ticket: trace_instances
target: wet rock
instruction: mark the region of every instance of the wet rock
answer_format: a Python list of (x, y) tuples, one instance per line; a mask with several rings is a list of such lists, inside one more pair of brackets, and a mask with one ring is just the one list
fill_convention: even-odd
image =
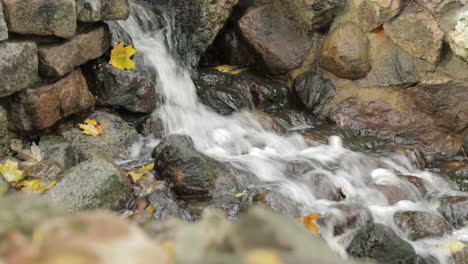
[(197, 151), (192, 140), (189, 136), (173, 134), (163, 138), (161, 142), (155, 149), (153, 155), (155, 158), (155, 167), (159, 178), (168, 180), (174, 184), (175, 193), (180, 196), (201, 195), (207, 195), (215, 188), (216, 176), (216, 170), (217, 162), (205, 155)]
[(341, 200), (340, 191), (330, 179), (326, 175), (317, 173), (308, 173), (302, 176), (302, 182), (304, 182), (307, 187), (311, 190), (316, 199), (322, 199), (334, 201), (338, 201)]
[(358, 229), (362, 226), (373, 222), (373, 217), (371, 211), (367, 208), (359, 204), (355, 203), (343, 202), (339, 202), (341, 203), (336, 203), (330, 206), (326, 213), (322, 215), (316, 222), (320, 225), (332, 229), (332, 233), (335, 237), (344, 233), (348, 230)]
[(425, 182), (424, 179), (414, 176), (404, 175), (400, 177), (400, 178), (406, 181), (412, 185), (418, 190), (422, 197), (423, 197), (427, 194), (427, 190), (425, 186)]
[(402, 239), (390, 228), (384, 225), (371, 223), (364, 226), (359, 229), (347, 249), (347, 252), (352, 256), (361, 258), (365, 257), (373, 259), (380, 263), (397, 264), (411, 264), (416, 263), (417, 256), (414, 249), (409, 243)]
[(110, 40), (108, 30), (106, 26), (101, 26), (79, 34), (68, 41), (61, 44), (57, 44), (40, 46), (39, 51), (39, 69), (41, 74), (45, 76), (54, 77), (63, 76), (72, 71), (77, 67), (91, 60), (102, 56), (110, 47)]
[(258, 121), (262, 128), (268, 131), (273, 131), (279, 133), (283, 133), (287, 132), (288, 128), (284, 126), (281, 122), (274, 118), (271, 114), (258, 110), (252, 112), (253, 117)]
[(463, 264), (468, 262), (468, 247), (466, 245), (468, 243), (463, 243), (465, 244), (465, 247), (461, 250), (455, 253), (452, 257), (454, 259), (455, 263), (456, 264)]
[(42, 160), (37, 163), (33, 166), (24, 171), (24, 177), (39, 178), (46, 186), (54, 181), (58, 181), (62, 178), (64, 170), (61, 164), (56, 161), (50, 160)]
[(124, 30), (119, 24), (117, 21), (113, 21), (109, 20), (108, 21), (104, 21), (108, 28), (110, 36), (110, 46), (113, 47), (117, 46), (120, 42), (124, 42), (127, 45), (133, 45), (133, 40), (129, 33)]
[(78, 21), (83, 22), (95, 22), (105, 20), (125, 20), (129, 17), (130, 13), (129, 0), (78, 0), (76, 3)]
[(65, 138), (57, 136), (45, 136), (40, 139), (39, 145), (38, 145), (44, 155), (44, 159), (49, 160), (53, 160), (57, 162), (66, 170), (71, 168), (78, 164), (79, 160), (78, 154), (75, 151), (72, 145), (65, 140)]
[(57, 207), (45, 199), (36, 195), (21, 193), (15, 193), (4, 196), (0, 196), (0, 234), (10, 231), (15, 230), (29, 234), (32, 234), (36, 226), (45, 220), (54, 217), (64, 216), (65, 214), (64, 210)]
[(285, 74), (290, 71), (299, 67), (308, 55), (312, 45), (312, 40), (299, 28), (295, 24), (292, 20), (284, 16), (271, 5), (266, 5), (250, 11), (239, 20), (238, 24), (241, 34), (248, 44), (258, 53), (261, 58), (262, 62), (268, 71), (273, 74)]
[(306, 108), (317, 116), (321, 115), (324, 107), (336, 94), (336, 90), (331, 81), (322, 77), (321, 74), (316, 73), (312, 72), (306, 72), (298, 77), (295, 81), (294, 88), (297, 96), (302, 103)]
[(102, 154), (96, 154), (92, 159), (82, 162), (67, 172), (60, 181), (45, 193), (44, 197), (54, 202), (60, 206), (74, 212), (79, 210), (104, 208), (114, 210), (120, 210), (123, 206), (131, 197), (130, 186), (127, 181), (126, 176), (109, 158)]
[(0, 72), (2, 73), (2, 77), (0, 80), (0, 97), (4, 97), (25, 89), (29, 87), (37, 79), (38, 73), (37, 45), (33, 42), (0, 42), (0, 56), (2, 59), (0, 62)]
[(442, 198), (440, 202), (441, 202), (440, 207), (439, 205), (438, 211), (448, 220), (450, 224), (456, 228), (460, 228), (466, 226), (468, 223), (468, 196), (448, 196)]
[(12, 121), (10, 125), (13, 130), (27, 131), (44, 129), (50, 127), (57, 121), (72, 114), (88, 109), (94, 106), (95, 102), (93, 95), (89, 91), (86, 81), (80, 70), (76, 70), (65, 78), (55, 83), (42, 85), (38, 87), (28, 89), (13, 96), (11, 100), (9, 113)]
[(359, 26), (365, 31), (369, 32), (377, 29), (394, 17), (400, 12), (400, 8), (401, 0), (394, 0), (374, 1), (362, 1), (358, 8)]
[(4, 40), (8, 39), (8, 29), (4, 18), (3, 7), (2, 3), (0, 1), (0, 41), (4, 41)]
[(90, 158), (94, 156), (96, 152), (101, 152), (114, 159), (123, 158), (127, 158), (129, 154), (131, 146), (138, 141), (138, 132), (119, 116), (103, 111), (98, 111), (88, 116), (86, 119), (93, 119), (100, 123), (105, 125), (104, 133), (97, 137), (95, 137), (84, 135), (75, 123), (61, 128), (60, 131), (61, 135), (73, 146), (78, 153), (81, 160)]
[(214, 2), (210, 0), (192, 1), (194, 0), (144, 0), (158, 9), (166, 10), (174, 15), (175, 26), (174, 31), (177, 35), (178, 42), (177, 49), (181, 59), (191, 66), (197, 66), (200, 57), (213, 42), (217, 34), (221, 30), (231, 14), (233, 7), (238, 2), (234, 0), (222, 0)]
[(400, 201), (402, 201), (406, 200), (415, 202), (421, 199), (422, 197), (420, 193), (418, 193), (416, 188), (412, 185), (376, 185), (375, 188), (382, 193), (387, 200), (390, 205), (392, 205)]
[(313, 1), (305, 0), (279, 0), (281, 7), (285, 8), (290, 15), (297, 21), (302, 24), (305, 29), (312, 31), (325, 28), (333, 21), (337, 14), (345, 5), (345, 1), (339, 0), (311, 0)]
[(380, 87), (399, 86), (411, 86), (419, 82), (420, 78), (412, 59), (395, 44), (391, 41), (384, 31), (379, 31), (381, 32), (368, 34), (370, 43), (370, 57), (372, 61), (372, 68), (365, 78), (359, 81), (359, 85), (363, 87), (369, 87), (376, 86)]
[(215, 69), (207, 68), (203, 68), (199, 70), (199, 76), (196, 82), (199, 95), (203, 103), (209, 106), (219, 113), (226, 115), (240, 110), (244, 108), (248, 109), (259, 108), (257, 109), (272, 110), (283, 109), (289, 105), (289, 99), (288, 90), (286, 86), (276, 81), (271, 80), (249, 71), (245, 71), (235, 75), (219, 71)]
[(174, 194), (167, 185), (162, 185), (164, 186), (149, 195), (148, 200), (151, 205), (157, 210), (153, 215), (155, 219), (159, 220), (164, 219), (170, 217), (175, 217), (187, 221), (191, 221), (193, 218), (187, 209), (180, 204), (177, 200), (176, 196)]
[(427, 238), (431, 238), (440, 237), (452, 231), (452, 227), (450, 225), (445, 219), (438, 215), (426, 212), (412, 211), (399, 211), (394, 214), (393, 219), (396, 224), (407, 238), (411, 240), (417, 240)]
[(64, 38), (69, 38), (74, 36), (77, 26), (76, 22), (77, 18), (75, 0), (59, 0), (55, 1), (43, 0), (33, 0), (29, 1), (15, 0), (2, 0), (5, 15), (9, 31), (11, 31), (22, 34), (49, 35), (53, 35)]
[(9, 147), (8, 127), (8, 124), (7, 113), (4, 108), (0, 105), (0, 157), (2, 157), (6, 155), (8, 151)]
[(327, 70), (339, 77), (349, 79), (358, 79), (364, 77), (371, 68), (369, 58), (369, 42), (367, 37), (356, 24), (350, 22), (338, 25), (324, 40), (322, 45), (320, 57), (320, 65)]
[(253, 202), (264, 207), (269, 208), (281, 215), (293, 218), (301, 217), (301, 213), (296, 203), (289, 198), (278, 192), (270, 190), (266, 190), (257, 192), (252, 198), (252, 202)]
[(45, 264), (48, 263), (70, 263), (70, 261), (80, 261), (81, 263), (100, 264), (108, 264), (113, 263), (117, 264), (132, 263), (136, 263), (147, 264), (157, 262), (163, 264), (167, 264), (171, 263), (168, 253), (160, 246), (153, 241), (139, 228), (136, 225), (121, 217), (104, 211), (82, 213), (71, 217), (52, 219), (41, 224), (37, 230), (45, 236), (29, 251), (38, 253), (33, 255), (31, 263)]
[(468, 192), (468, 161), (440, 161), (432, 164), (431, 163), (431, 167), (437, 168), (440, 170), (439, 174), (443, 177), (453, 182), (458, 186), (459, 190), (464, 192)]
[(424, 11), (405, 10), (403, 13), (388, 23), (384, 24), (384, 28), (390, 38), (404, 50), (415, 57), (425, 60), (432, 64), (436, 64), (439, 60), (444, 34), (437, 22), (428, 12)]
[(458, 21), (454, 29), (448, 33), (448, 41), (453, 52), (467, 62), (468, 62), (468, 40), (467, 42), (468, 36), (468, 13), (465, 13)]
[(147, 78), (134, 73), (118, 69), (109, 64), (103, 59), (99, 59), (88, 64), (85, 71), (90, 89), (96, 97), (97, 104), (108, 106), (117, 106), (129, 111), (139, 113), (151, 113), (159, 104), (160, 99), (157, 94), (155, 84)]

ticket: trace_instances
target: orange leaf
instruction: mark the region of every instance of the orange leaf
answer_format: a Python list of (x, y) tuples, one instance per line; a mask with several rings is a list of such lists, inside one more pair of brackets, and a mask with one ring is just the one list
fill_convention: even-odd
[(105, 125), (104, 124), (100, 124), (95, 120), (85, 120), (84, 124), (79, 124), (79, 127), (83, 130), (82, 133), (87, 135), (94, 136), (98, 136), (103, 134), (105, 127)]
[(301, 218), (295, 218), (296, 222), (302, 223), (307, 229), (308, 231), (317, 236), (320, 236), (320, 232), (317, 223), (316, 225), (316, 220), (320, 218), (320, 214), (310, 214)]

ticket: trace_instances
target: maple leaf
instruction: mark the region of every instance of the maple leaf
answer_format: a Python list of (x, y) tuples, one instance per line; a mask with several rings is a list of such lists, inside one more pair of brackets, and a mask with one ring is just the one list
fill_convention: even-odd
[(24, 180), (16, 184), (15, 187), (19, 190), (23, 191), (24, 192), (41, 193), (49, 189), (54, 186), (57, 182), (58, 181), (54, 181), (50, 182), (47, 186), (42, 180), (35, 178), (37, 179), (30, 179)]
[(33, 166), (39, 162), (43, 160), (44, 156), (43, 154), (37, 145), (33, 141), (33, 143), (30, 148), (31, 149), (27, 149), (19, 150), (18, 153), (23, 162), (21, 163), (23, 167), (28, 168)]
[(79, 124), (79, 127), (83, 130), (82, 133), (87, 135), (96, 136), (102, 135), (104, 131), (105, 127), (105, 125), (103, 124), (97, 124), (99, 123), (95, 120), (85, 120), (84, 124)]
[(148, 178), (150, 175), (150, 171), (154, 169), (155, 164), (153, 163), (150, 164), (145, 166), (144, 166), (134, 171), (128, 173), (132, 179), (133, 182), (137, 182), (138, 180)]
[(133, 48), (133, 45), (127, 46), (129, 47), (124, 47), (124, 43), (120, 42), (117, 46), (112, 49), (111, 54), (111, 58), (109, 62), (109, 64), (110, 64), (115, 67), (122, 70), (129, 70), (135, 67), (135, 63), (131, 60), (131, 56), (133, 56), (137, 51), (137, 50)]
[(0, 173), (2, 174), (6, 181), (10, 182), (10, 183), (19, 181), (20, 180), (24, 177), (24, 171), (19, 169), (18, 168), (18, 163), (10, 160), (6, 160), (5, 164), (0, 164)]
[(296, 222), (302, 223), (307, 229), (308, 231), (317, 236), (320, 236), (320, 232), (317, 223), (316, 225), (316, 220), (320, 218), (320, 214), (310, 214), (301, 218), (295, 218)]
[(242, 73), (242, 72), (247, 70), (247, 68), (239, 68), (234, 66), (228, 65), (221, 65), (213, 68), (219, 71), (233, 75), (236, 75)]

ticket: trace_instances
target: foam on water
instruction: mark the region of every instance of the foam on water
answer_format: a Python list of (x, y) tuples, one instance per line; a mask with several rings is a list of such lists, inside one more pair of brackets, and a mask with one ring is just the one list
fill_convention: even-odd
[[(300, 162), (313, 168), (309, 173), (319, 173), (326, 176), (346, 194), (347, 200), (357, 202), (366, 206), (370, 209), (376, 221), (394, 228), (393, 213), (399, 210), (409, 210), (428, 211), (436, 213), (437, 205), (424, 201), (417, 202), (405, 201), (389, 206), (385, 197), (373, 185), (378, 184), (399, 186), (413, 195), (414, 200), (420, 200), (420, 195), (414, 185), (402, 180), (397, 175), (412, 175), (425, 179), (430, 193), (436, 194), (455, 193), (449, 184), (432, 173), (415, 169), (405, 157), (398, 155), (390, 155), (378, 157), (351, 151), (343, 147), (340, 137), (330, 137), (329, 144), (310, 147), (304, 138), (296, 134), (284, 136), (263, 129), (257, 120), (248, 112), (240, 112), (227, 117), (219, 115), (198, 102), (195, 86), (190, 77), (190, 73), (176, 62), (171, 54), (175, 46), (172, 41), (171, 20), (166, 18), (167, 25), (164, 29), (149, 31), (140, 25), (156, 19), (154, 14), (138, 4), (132, 3), (132, 16), (126, 21), (118, 23), (133, 37), (135, 47), (145, 54), (145, 62), (154, 66), (158, 73), (158, 92), (163, 94), (165, 103), (152, 115), (163, 121), (166, 134), (177, 133), (187, 134), (192, 137), (198, 150), (218, 160), (229, 163), (234, 167), (239, 169), (239, 181), (255, 184), (265, 184), (274, 183), (275, 189), (298, 203), (303, 214), (328, 212), (331, 201), (317, 200), (309, 188), (297, 179), (299, 175), (294, 175), (286, 169), (291, 162)], [(443, 252), (437, 249), (437, 244), (442, 241), (459, 238), (468, 239), (468, 230), (457, 231), (443, 239), (415, 242), (411, 242), (419, 254), (425, 255), (429, 252), (437, 255), (442, 263), (448, 263)], [(133, 154), (136, 158), (140, 152), (154, 148), (160, 139), (146, 138), (134, 147)], [(335, 238), (325, 231), (324, 236), (332, 247), (345, 256), (344, 243), (345, 238)]]

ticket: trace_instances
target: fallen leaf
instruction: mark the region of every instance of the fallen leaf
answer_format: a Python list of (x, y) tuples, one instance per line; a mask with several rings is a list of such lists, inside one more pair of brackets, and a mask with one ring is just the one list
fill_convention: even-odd
[(244, 264), (283, 264), (283, 262), (275, 251), (271, 249), (254, 249), (249, 251), (246, 255), (244, 259)]
[(49, 189), (54, 186), (57, 182), (55, 181), (50, 182), (48, 185), (45, 185), (43, 181), (39, 179), (27, 179), (29, 180), (24, 180), (16, 184), (16, 188), (24, 192), (41, 193)]
[(23, 167), (28, 168), (33, 166), (39, 162), (43, 160), (44, 156), (40, 149), (36, 144), (34, 141), (29, 150), (28, 149), (18, 150), (19, 157), (23, 160), (22, 165)]
[(246, 195), (248, 193), (243, 192), (241, 193), (237, 193), (233, 196), (235, 196), (235, 198), (240, 198)]
[(219, 71), (233, 75), (236, 75), (242, 72), (247, 70), (247, 68), (241, 68), (229, 65), (221, 65), (213, 68)]
[(316, 225), (316, 220), (320, 218), (320, 214), (310, 214), (301, 218), (295, 218), (296, 222), (302, 223), (307, 229), (308, 231), (317, 236), (320, 236), (320, 232), (317, 223)]
[(82, 133), (87, 135), (94, 136), (98, 136), (103, 134), (105, 127), (105, 125), (103, 124), (97, 124), (99, 123), (95, 120), (85, 120), (84, 124), (79, 124), (79, 127), (83, 130)]
[(147, 206), (145, 210), (148, 212), (153, 213), (157, 211), (157, 209), (153, 206), (151, 204)]
[(141, 179), (145, 179), (151, 176), (149, 175), (150, 171), (154, 169), (154, 163), (151, 163), (151, 164), (144, 166), (134, 171), (128, 173), (132, 179), (133, 182), (136, 182)]
[(438, 245), (438, 247), (443, 249), (450, 253), (448, 254), (451, 255), (452, 255), (463, 250), (466, 246), (463, 242), (457, 241), (452, 241), (444, 243)]
[(129, 174), (133, 182), (136, 182), (144, 177), (144, 175), (142, 173), (132, 172), (127, 173)]
[(129, 70), (135, 67), (135, 63), (131, 60), (131, 56), (133, 56), (137, 51), (137, 50), (133, 48), (133, 45), (127, 46), (129, 47), (124, 47), (124, 43), (120, 42), (117, 46), (112, 49), (111, 54), (111, 58), (109, 64), (110, 64), (119, 69), (124, 70)]
[(11, 182), (9, 183), (16, 182), (22, 179), (24, 175), (24, 171), (19, 169), (18, 168), (18, 163), (10, 160), (6, 160), (5, 164), (0, 164), (0, 173), (2, 174), (6, 181)]
[(141, 173), (145, 173), (150, 171), (154, 169), (155, 164), (153, 163), (152, 163), (148, 165), (140, 168), (134, 172)]

